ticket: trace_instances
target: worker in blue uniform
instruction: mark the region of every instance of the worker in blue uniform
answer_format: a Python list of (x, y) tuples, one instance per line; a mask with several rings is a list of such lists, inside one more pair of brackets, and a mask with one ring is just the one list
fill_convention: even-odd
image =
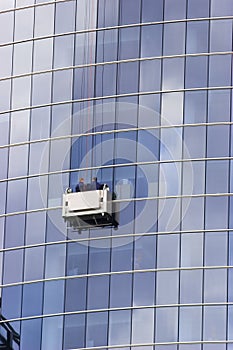
[(79, 181), (79, 182), (76, 186), (75, 188), (76, 192), (80, 192), (85, 191), (85, 185), (84, 178), (80, 178)]

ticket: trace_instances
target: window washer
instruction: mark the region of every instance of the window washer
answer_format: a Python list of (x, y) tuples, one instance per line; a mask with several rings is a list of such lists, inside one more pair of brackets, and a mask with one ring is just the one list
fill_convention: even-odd
[(75, 190), (76, 192), (80, 192), (85, 191), (85, 187), (86, 187), (85, 185), (84, 178), (80, 178), (79, 181), (80, 182), (76, 185)]

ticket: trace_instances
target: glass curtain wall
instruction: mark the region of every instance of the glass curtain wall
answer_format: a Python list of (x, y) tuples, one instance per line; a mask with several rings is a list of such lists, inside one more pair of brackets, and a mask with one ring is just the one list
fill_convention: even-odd
[[(233, 350), (233, 283), (232, 148), (232, 56), (233, 4), (230, 0), (2, 0), (0, 6), (0, 236), (1, 296), (0, 342), (15, 350), (117, 349), (170, 350)], [(79, 232), (67, 228), (62, 218), (62, 195), (68, 186), (73, 190), (82, 176), (88, 184), (94, 175), (115, 193), (119, 212), (119, 225), (117, 230), (111, 227), (87, 229)]]

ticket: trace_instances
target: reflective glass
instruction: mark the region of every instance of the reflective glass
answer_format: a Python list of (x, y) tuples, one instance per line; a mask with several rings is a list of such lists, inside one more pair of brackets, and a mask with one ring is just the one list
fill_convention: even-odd
[[(21, 317), (21, 311), (22, 291), (22, 286), (14, 286), (10, 287), (6, 287), (2, 289), (2, 309), (1, 311), (5, 318), (8, 319), (19, 317)], [(15, 330), (19, 329), (19, 323), (15, 328)]]
[[(42, 325), (42, 343), (41, 348), (44, 349), (51, 349), (62, 350), (62, 334), (61, 330), (63, 326), (63, 317), (59, 316), (61, 317), (53, 317), (43, 318)], [(52, 338), (51, 334), (53, 334)]]
[(33, 63), (33, 70), (36, 71), (51, 69), (52, 67), (53, 44), (53, 39), (49, 38), (48, 39), (38, 40), (34, 41)]
[(105, 0), (99, 0), (98, 19), (98, 27), (100, 28), (118, 25), (118, 20), (119, 4), (119, 0), (110, 0), (106, 2)]
[(19, 112), (13, 112), (11, 115), (11, 125), (10, 142), (13, 143), (27, 141), (29, 136), (29, 124), (30, 112), (28, 111), (21, 111)]
[(160, 56), (162, 53), (162, 25), (153, 25), (149, 26), (143, 26), (141, 29), (141, 57), (147, 57)]
[(203, 233), (186, 233), (181, 235), (181, 266), (184, 267), (189, 267), (194, 266), (192, 267), (202, 266), (203, 264)]
[(218, 90), (216, 91), (209, 91), (208, 94), (208, 121), (211, 122), (226, 121), (230, 121), (230, 91), (228, 90)]
[(134, 58), (138, 57), (139, 53), (139, 36), (140, 32), (138, 27), (134, 27), (132, 28), (123, 28), (119, 30), (119, 43), (118, 54), (119, 60), (126, 59)]
[(179, 339), (177, 339), (178, 335), (178, 308), (174, 307), (169, 308), (169, 307), (165, 308), (160, 308), (156, 309), (155, 330), (155, 341), (158, 342), (175, 342)]
[(124, 24), (139, 23), (140, 21), (140, 0), (120, 0), (120, 23), (118, 24)]
[(151, 343), (153, 342), (154, 326), (154, 310), (152, 309), (137, 309), (132, 311), (132, 343), (135, 344)]
[(194, 88), (207, 86), (207, 64), (208, 60), (207, 57), (186, 57), (186, 63), (185, 80), (185, 84), (186, 88)]
[(161, 61), (159, 60), (155, 60), (153, 61), (142, 61), (140, 64), (140, 91), (153, 91), (160, 90), (161, 78)]
[(154, 305), (155, 301), (155, 273), (146, 272), (144, 273), (136, 273), (134, 274), (133, 283), (133, 306), (152, 305)]
[(201, 340), (202, 322), (202, 308), (200, 307), (181, 307), (180, 309), (179, 322), (179, 341), (196, 341)]
[(0, 40), (0, 44), (5, 43), (12, 42), (13, 40), (13, 31), (14, 25), (13, 27), (14, 19), (14, 13), (12, 12), (7, 12), (9, 13), (4, 13), (0, 14), (0, 31), (2, 34)]
[(211, 21), (210, 28), (210, 51), (216, 51), (214, 52), (223, 51), (231, 51), (232, 49), (232, 20), (224, 20), (220, 21)]
[(21, 146), (10, 147), (9, 160), (9, 177), (24, 176), (27, 174), (28, 162), (28, 145), (25, 145)]
[(13, 73), (14, 75), (27, 73), (31, 72), (32, 66), (32, 42), (27, 42), (25, 43), (21, 43), (14, 45), (14, 50), (13, 69)]
[(37, 213), (33, 213), (27, 214), (26, 225), (26, 244), (36, 244), (43, 243), (45, 240), (45, 231), (46, 217), (46, 213), (44, 212), (35, 212)]
[(187, 17), (190, 18), (208, 17), (209, 15), (209, 0), (188, 0), (188, 8)]
[(229, 126), (220, 125), (218, 126), (209, 126), (207, 130), (207, 157), (224, 157), (228, 156), (229, 152)]
[(97, 273), (106, 272), (110, 270), (110, 240), (102, 240), (102, 245), (106, 248), (100, 248), (90, 247), (89, 250), (89, 273)]
[(5, 248), (15, 247), (24, 245), (24, 240), (25, 220), (25, 216), (24, 214), (22, 215), (17, 215), (6, 217), (5, 222), (5, 239), (4, 244)]
[(64, 276), (65, 268), (65, 244), (58, 244), (54, 245), (50, 245), (46, 246), (45, 259), (45, 278), (49, 278), (56, 277)]
[(178, 280), (179, 275), (178, 271), (161, 271), (157, 272), (156, 287), (157, 285), (156, 292), (156, 303), (161, 305), (178, 303), (178, 285), (179, 281)]
[(45, 74), (37, 75), (33, 76), (32, 81), (32, 105), (36, 105), (47, 104), (51, 102), (51, 91), (52, 77), (52, 73), (47, 73)]
[(227, 249), (228, 236), (226, 232), (206, 232), (205, 237), (205, 265), (210, 266), (208, 265), (217, 266), (222, 266), (227, 265), (227, 257), (226, 253)]
[[(11, 75), (12, 65), (12, 45), (8, 46), (2, 47), (0, 47), (0, 76), (1, 78), (10, 76)], [(1, 15), (0, 17), (1, 19)]]
[(24, 285), (23, 288), (22, 313), (22, 317), (34, 316), (43, 314), (42, 313), (42, 309), (43, 289), (43, 283), (34, 283), (32, 284)]
[(233, 15), (233, 8), (231, 0), (225, 0), (221, 1), (221, 3), (217, 0), (212, 0), (211, 3), (211, 16), (226, 16)]
[(55, 33), (62, 33), (74, 31), (75, 8), (75, 1), (67, 1), (69, 2), (57, 3), (56, 5), (55, 24)]
[(64, 287), (65, 281), (63, 280), (53, 281), (45, 282), (44, 288), (43, 303), (43, 314), (50, 314), (63, 312), (64, 308)]
[(7, 177), (7, 171), (8, 161), (9, 149), (5, 148), (1, 148), (3, 149), (0, 149), (0, 154), (2, 167), (0, 171), (0, 178), (2, 179), (6, 179)]
[(54, 40), (54, 60), (53, 64), (54, 68), (64, 67), (68, 67), (73, 65), (73, 58), (74, 40), (74, 36), (72, 35), (68, 35), (66, 36), (56, 37)]
[(225, 340), (226, 338), (226, 307), (222, 306), (205, 306), (204, 309), (204, 321), (203, 319), (204, 325), (203, 324), (204, 329), (203, 340)]
[[(176, 124), (180, 124), (182, 123), (183, 115), (183, 93), (177, 92), (173, 92), (171, 93), (163, 93), (162, 96), (162, 104), (161, 108), (162, 122), (164, 124), (168, 124), (172, 125)], [(164, 130), (161, 131), (164, 132)]]
[(186, 0), (165, 0), (164, 18), (165, 20), (178, 19), (184, 19), (186, 16)]
[(31, 123), (30, 138), (33, 140), (41, 139), (46, 138), (49, 136), (50, 124), (50, 107), (46, 107), (42, 108), (37, 108), (32, 110), (31, 113)]
[(132, 294), (132, 275), (130, 274), (121, 274), (119, 275), (112, 275), (111, 278), (111, 282), (110, 284), (111, 288), (110, 295), (110, 307), (127, 307), (131, 306)]
[(41, 348), (41, 331), (42, 320), (40, 319), (34, 319), (36, 320), (32, 320), (26, 321), (28, 320), (23, 321), (22, 324), (20, 334), (20, 346), (23, 348), (28, 349), (32, 348), (35, 350), (40, 350)]
[(27, 248), (25, 251), (24, 272), (24, 280), (27, 281), (41, 279), (43, 278), (44, 270), (44, 247), (35, 247), (31, 248)]
[(86, 309), (86, 305), (87, 285), (87, 278), (82, 277), (82, 278), (69, 279), (66, 281), (65, 298), (65, 311), (69, 312), (71, 311), (75, 311), (84, 310)]
[(18, 78), (13, 80), (12, 89), (12, 108), (17, 108), (28, 107), (30, 104), (31, 84), (31, 78), (29, 77), (21, 77), (23, 78)]
[(220, 161), (208, 161), (206, 164), (206, 193), (226, 193), (228, 192), (229, 180), (229, 162), (227, 161), (222, 161), (218, 160)]
[[(76, 20), (76, 30), (89, 29), (96, 28), (97, 7), (97, 1), (87, 0), (85, 2), (81, 1), (78, 1), (76, 5), (76, 11), (77, 15)], [(115, 7), (111, 7), (112, 4), (110, 4), (111, 11), (116, 8)], [(62, 13), (61, 16), (61, 21), (63, 20), (62, 17)], [(68, 17), (67, 20), (68, 22)]]
[[(35, 24), (34, 35), (35, 37), (53, 34), (54, 24), (54, 6), (52, 3), (51, 5), (41, 6), (36, 7), (35, 10)], [(44, 2), (44, 0), (40, 0), (40, 2)], [(33, 43), (36, 44), (36, 43), (37, 42)], [(45, 1), (48, 2), (47, 0)]]
[[(185, 24), (183, 23), (168, 23), (170, 24), (165, 24), (164, 29), (164, 36), (163, 51), (163, 55), (169, 55), (184, 54), (185, 48)], [(176, 3), (176, 1), (172, 0), (173, 1), (169, 0), (170, 3)]]
[(156, 258), (156, 246), (157, 238), (155, 235), (149, 236), (151, 235), (147, 236), (142, 236), (136, 240), (135, 239), (134, 260), (134, 269), (138, 270), (145, 269), (151, 269), (155, 268)]
[(139, 63), (137, 62), (130, 62), (128, 63), (123, 63), (119, 64), (118, 77), (118, 93), (121, 94), (135, 92), (138, 90), (138, 74)]
[(231, 85), (231, 80), (229, 72), (231, 72), (231, 59), (230, 61), (231, 56), (229, 55), (217, 55), (215, 56), (210, 56), (209, 59), (209, 86), (213, 87), (214, 86), (227, 86)]
[(109, 292), (109, 276), (101, 276), (97, 277), (89, 277), (88, 282), (87, 308), (92, 310), (95, 309), (107, 308), (108, 306)]
[(8, 251), (4, 253), (4, 265), (3, 280), (3, 284), (13, 283), (22, 281), (23, 259), (23, 250), (17, 250), (13, 251)]
[(72, 69), (67, 71), (58, 71), (53, 74), (53, 102), (68, 101), (71, 99), (72, 89), (72, 83), (73, 73)]
[(207, 111), (206, 112), (207, 98), (207, 92), (205, 91), (192, 91), (188, 92), (185, 92), (185, 99), (184, 110), (185, 116), (184, 114), (185, 123), (199, 123), (204, 122), (206, 121), (206, 117)]
[(2, 0), (0, 6), (0, 10), (4, 10), (13, 9), (14, 7), (14, 0)]
[(5, 115), (0, 118), (0, 145), (4, 145), (8, 144), (9, 138), (9, 114), (3, 114)]
[(26, 209), (26, 190), (27, 180), (24, 179), (20, 180), (12, 181), (8, 183), (7, 198), (8, 198), (7, 203), (7, 212), (14, 212), (21, 211)]
[[(186, 51), (188, 54), (195, 53), (201, 53), (208, 52), (208, 48), (209, 28), (209, 23), (206, 21), (198, 21), (196, 22), (188, 22), (187, 25), (187, 36)], [(203, 6), (205, 0), (201, 3), (200, 7), (202, 10)], [(195, 2), (199, 1), (201, 0), (198, 0)]]
[(109, 339), (108, 341), (109, 345), (114, 345), (129, 344), (130, 342), (130, 335), (131, 315), (131, 311), (125, 310), (120, 310), (118, 311), (110, 311), (109, 316)]
[(142, 22), (163, 21), (163, 0), (157, 0), (156, 2), (153, 0), (142, 0), (142, 10), (141, 8), (142, 16)]
[(203, 298), (203, 271), (201, 270), (181, 270), (180, 275), (180, 303), (201, 303)]
[(205, 220), (206, 225), (205, 225), (207, 229), (222, 229), (227, 227), (228, 219), (228, 198), (223, 196), (219, 196), (221, 197), (207, 197), (206, 200), (206, 222)]
[(158, 235), (157, 246), (157, 255), (158, 253), (157, 262), (157, 267), (160, 268), (178, 267), (179, 261), (179, 248), (180, 242), (179, 244), (180, 239), (179, 235), (175, 234), (167, 234), (169, 235), (161, 234), (163, 235)]
[(227, 273), (226, 269), (209, 269), (204, 271), (204, 301), (207, 302), (222, 302), (227, 301)]
[(122, 238), (118, 238), (117, 241), (117, 246), (112, 248), (111, 261), (111, 270), (114, 271), (121, 271), (132, 270), (132, 258), (133, 248), (132, 244), (125, 245), (125, 240)]
[[(22, 10), (15, 12), (15, 32), (14, 39), (15, 41), (27, 39), (31, 39), (33, 35), (33, 30), (34, 12), (34, 8), (31, 8)], [(27, 21), (25, 21), (25, 18), (27, 18)]]
[(0, 86), (1, 102), (0, 111), (5, 111), (10, 109), (10, 98), (11, 88), (11, 84), (10, 80), (6, 80), (4, 81), (0, 81)]
[(108, 313), (106, 312), (99, 312), (97, 313), (91, 313), (87, 314), (87, 321), (86, 328), (87, 326), (86, 335), (86, 345), (87, 347), (91, 347), (107, 345), (107, 331), (108, 317)]

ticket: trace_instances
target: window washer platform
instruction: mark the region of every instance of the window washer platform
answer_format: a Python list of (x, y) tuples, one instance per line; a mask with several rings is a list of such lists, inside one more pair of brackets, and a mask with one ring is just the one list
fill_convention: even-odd
[(117, 228), (119, 223), (118, 216), (117, 203), (114, 203), (113, 196), (112, 192), (110, 192), (108, 187), (104, 187), (104, 188), (100, 190), (96, 190), (77, 192), (69, 192), (69, 188), (63, 196), (63, 203), (62, 216), (67, 224), (68, 228), (72, 228), (74, 230), (78, 230), (79, 232), (83, 229), (110, 226)]

